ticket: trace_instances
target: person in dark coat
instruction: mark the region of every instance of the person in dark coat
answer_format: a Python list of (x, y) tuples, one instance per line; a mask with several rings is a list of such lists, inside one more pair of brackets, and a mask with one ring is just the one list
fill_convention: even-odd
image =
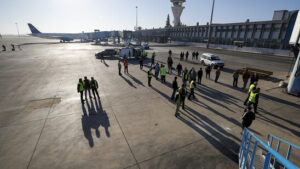
[(247, 85), (248, 81), (250, 77), (250, 75), (248, 71), (248, 70), (247, 68), (243, 74), (243, 83), (244, 81), (243, 89), (245, 89)]
[(211, 66), (209, 64), (205, 69), (206, 75), (206, 80), (208, 76), (209, 80), (210, 78)]
[(182, 66), (180, 62), (179, 62), (176, 68), (178, 72), (178, 76), (181, 76)]
[(215, 82), (217, 83), (221, 73), (221, 71), (219, 67), (216, 71)]
[(235, 71), (233, 74), (233, 87), (237, 87), (239, 75), (238, 71)]
[(143, 57), (141, 57), (139, 61), (140, 65), (140, 68), (142, 71), (143, 67)]
[(90, 80), (85, 76), (84, 79), (83, 83), (84, 83), (85, 97), (86, 99), (87, 97), (87, 91), (89, 93), (89, 97), (92, 98), (90, 90), (91, 88)]
[(196, 56), (195, 52), (192, 52), (192, 60), (196, 59), (195, 58), (195, 54)]
[(184, 52), (181, 52), (180, 57), (181, 62), (183, 59), (184, 61)]
[(168, 52), (170, 57), (172, 54), (172, 50), (168, 50), (170, 51)]
[(249, 128), (253, 121), (254, 119), (255, 121), (255, 114), (251, 111), (251, 107), (249, 105), (246, 111), (245, 111), (242, 117), (242, 130), (244, 130), (244, 128)]
[(199, 54), (197, 50), (196, 55), (196, 60), (198, 60), (198, 58)]
[(250, 81), (250, 85), (254, 83), (256, 80), (257, 82), (259, 78), (256, 72), (255, 73), (251, 75)]
[(174, 100), (175, 94), (178, 88), (177, 78), (175, 75), (174, 80), (172, 84), (173, 92), (171, 98), (171, 100)]
[(187, 50), (186, 55), (186, 62), (188, 60), (189, 52)]
[(200, 68), (198, 72), (198, 83), (201, 84), (203, 72), (202, 68)]

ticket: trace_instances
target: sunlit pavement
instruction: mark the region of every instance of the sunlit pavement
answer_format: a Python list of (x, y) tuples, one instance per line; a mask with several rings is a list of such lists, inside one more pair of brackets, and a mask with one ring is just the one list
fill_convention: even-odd
[[(190, 101), (186, 99), (186, 110), (180, 109), (181, 116), (177, 119), (174, 115), (176, 105), (169, 99), (172, 93), (171, 84), (175, 75), (167, 75), (167, 83), (163, 84), (159, 81), (152, 79), (152, 87), (148, 87), (146, 70), (148, 71), (150, 64), (144, 66), (143, 70), (139, 69), (138, 61), (130, 61), (129, 68), (129, 75), (118, 76), (117, 59), (106, 59), (104, 63), (96, 59), (94, 54), (105, 48), (85, 43), (52, 43), (48, 44), (43, 43), (23, 46), (21, 51), (0, 53), (0, 98), (0, 168), (11, 169), (28, 168), (32, 169), (59, 168), (63, 169), (70, 168), (133, 168), (238, 168), (237, 163), (238, 159), (237, 155), (241, 139), (241, 119), (246, 91), (239, 88), (232, 88), (232, 70), (248, 66), (274, 71), (274, 78), (266, 80), (260, 80), (259, 85), (262, 89), (259, 102), (258, 114), (250, 129), (263, 140), (267, 140), (267, 134), (271, 133), (295, 144), (300, 146), (300, 116), (299, 112), (300, 104), (299, 98), (285, 94), (278, 86), (278, 79), (282, 79), (288, 70), (291, 62), (290, 58), (280, 58), (271, 56), (255, 55), (215, 50), (225, 61), (225, 68), (222, 72), (218, 83), (213, 82), (215, 70), (211, 72), (211, 80), (203, 79), (203, 85), (197, 85), (196, 94), (196, 100)], [(79, 78), (84, 76), (93, 77), (98, 80), (100, 99), (87, 98), (83, 107), (80, 102), (76, 87)], [(178, 62), (178, 55), (181, 50), (197, 50), (193, 47), (161, 47), (157, 46), (147, 52), (157, 51), (157, 61), (166, 63), (168, 50), (173, 49), (175, 66)], [(201, 65), (191, 62), (180, 62), (189, 68), (195, 67), (197, 71)], [(294, 162), (300, 158), (299, 154), (292, 153), (290, 159)], [(253, 57), (266, 57), (268, 61), (250, 59)], [(242, 86), (240, 77), (238, 86)], [(177, 82), (181, 85), (180, 77)]]

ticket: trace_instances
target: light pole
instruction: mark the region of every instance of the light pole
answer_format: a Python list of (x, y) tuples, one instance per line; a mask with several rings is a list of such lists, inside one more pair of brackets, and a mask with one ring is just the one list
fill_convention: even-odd
[(18, 25), (17, 21), (16, 24), (15, 22), (18, 34), (19, 39), (20, 37)]
[(138, 6), (136, 6), (136, 30), (138, 30)]
[(209, 48), (210, 41), (211, 37), (211, 28), (213, 16), (214, 8), (215, 0), (213, 0), (213, 2), (211, 14), (210, 25), (209, 23), (208, 37), (207, 46), (205, 47)]

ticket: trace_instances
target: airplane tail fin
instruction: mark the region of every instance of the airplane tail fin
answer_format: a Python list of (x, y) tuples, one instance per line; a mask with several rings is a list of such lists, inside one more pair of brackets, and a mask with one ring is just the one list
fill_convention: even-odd
[(42, 33), (30, 23), (28, 23), (28, 25), (30, 29), (33, 34), (40, 33)]

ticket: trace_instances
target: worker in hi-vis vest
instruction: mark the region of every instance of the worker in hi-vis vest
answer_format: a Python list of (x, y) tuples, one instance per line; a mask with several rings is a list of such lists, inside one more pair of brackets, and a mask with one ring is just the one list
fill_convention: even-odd
[(193, 79), (190, 83), (190, 93), (188, 99), (191, 100), (191, 97), (192, 95), (193, 99), (195, 99), (194, 90), (195, 86), (195, 82)]
[(163, 65), (162, 64), (160, 72), (161, 76), (161, 82), (164, 83), (165, 83), (166, 79), (165, 81), (166, 75), (166, 67)]
[(80, 77), (77, 87), (77, 92), (80, 93), (80, 96), (82, 104), (83, 104), (85, 100), (83, 98), (84, 84), (81, 78)]
[(184, 71), (182, 73), (182, 82), (185, 86), (188, 80), (188, 71), (186, 67), (185, 67)]
[(260, 88), (256, 88), (256, 89), (251, 91), (250, 94), (248, 102), (248, 105), (246, 106), (250, 107), (253, 103), (254, 110), (254, 113), (257, 114), (258, 112), (257, 113), (257, 108), (259, 96)]
[(251, 84), (248, 90), (247, 98), (245, 99), (244, 104), (246, 106), (250, 96), (252, 90), (256, 90), (256, 89), (258, 82), (256, 81), (252, 84)]

